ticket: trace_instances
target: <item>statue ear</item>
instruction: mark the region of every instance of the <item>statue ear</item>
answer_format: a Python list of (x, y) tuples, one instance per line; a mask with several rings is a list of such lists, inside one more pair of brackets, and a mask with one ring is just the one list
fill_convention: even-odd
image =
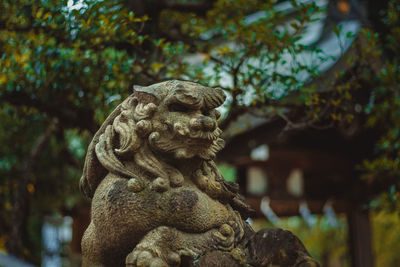
[(139, 85), (133, 85), (133, 93), (135, 93), (137, 91), (141, 92), (141, 90), (142, 92), (144, 87)]
[(134, 96), (140, 101), (138, 102), (147, 103), (151, 103), (149, 102), (155, 103), (159, 103), (164, 96), (165, 98), (165, 89), (159, 84), (154, 84), (156, 85), (146, 86), (133, 85)]
[(205, 106), (209, 109), (212, 109), (221, 106), (224, 102), (226, 98), (226, 96), (222, 88), (218, 87), (213, 88), (211, 87), (205, 87), (204, 92), (204, 101)]
[(157, 84), (149, 86), (147, 86), (134, 85), (133, 88), (134, 93), (136, 93), (136, 92), (149, 94), (157, 98), (158, 99), (160, 99), (160, 94), (163, 90), (164, 92), (163, 88), (159, 88), (162, 87)]

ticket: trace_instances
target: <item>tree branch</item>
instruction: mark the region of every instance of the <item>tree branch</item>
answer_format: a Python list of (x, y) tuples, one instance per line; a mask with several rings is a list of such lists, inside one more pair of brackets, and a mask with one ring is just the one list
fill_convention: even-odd
[(164, 2), (164, 7), (168, 9), (170, 9), (181, 12), (189, 12), (194, 13), (198, 15), (205, 15), (208, 10), (212, 8), (215, 1), (216, 0), (205, 0), (201, 2), (194, 3), (188, 2), (184, 3), (178, 2), (172, 2), (167, 0), (165, 1)]

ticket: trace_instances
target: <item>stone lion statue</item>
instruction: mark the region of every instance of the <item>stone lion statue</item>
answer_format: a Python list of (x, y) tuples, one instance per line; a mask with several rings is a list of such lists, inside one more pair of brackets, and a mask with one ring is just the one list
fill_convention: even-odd
[(223, 148), (224, 142), (220, 137), (221, 131), (216, 124), (220, 115), (216, 108), (225, 101), (224, 92), (218, 88), (212, 88), (191, 82), (172, 80), (145, 87), (135, 86), (133, 94), (123, 101), (109, 116), (95, 135), (88, 149), (80, 185), (81, 192), (92, 199), (91, 222), (82, 239), (83, 266), (268, 266), (273, 263), (282, 266), (317, 266), (300, 241), (289, 232), (278, 229), (270, 229), (255, 233), (244, 220), (252, 211), (239, 194), (237, 184), (225, 181), (213, 161), (217, 152)]

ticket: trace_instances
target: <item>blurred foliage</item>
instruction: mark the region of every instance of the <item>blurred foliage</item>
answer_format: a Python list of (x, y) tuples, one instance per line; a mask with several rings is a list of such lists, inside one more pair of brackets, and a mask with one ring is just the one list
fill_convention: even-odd
[(223, 176), (227, 181), (236, 182), (237, 182), (237, 173), (236, 168), (228, 164), (218, 164), (217, 166), (219, 170)]
[(400, 218), (398, 213), (393, 213), (380, 210), (382, 211), (378, 211), (371, 216), (372, 220), (373, 234), (373, 241), (375, 256), (375, 262), (376, 266), (394, 267), (399, 265), (400, 256), (398, 252), (400, 248)]
[[(8, 12), (0, 12), (0, 141), (0, 247), (4, 250), (13, 225), (13, 206), (20, 196), (19, 192), (29, 200), (24, 214), (22, 232), (24, 251), (22, 256), (36, 263), (40, 263), (40, 236), (38, 231), (45, 215), (68, 211), (84, 202), (77, 188), (86, 148), (93, 134), (112, 109), (130, 93), (133, 84), (145, 85), (168, 79), (187, 79), (215, 86), (221, 84), (228, 96), (225, 113), (221, 124), (224, 128), (239, 115), (254, 108), (269, 106), (269, 111), (287, 120), (289, 129), (310, 127), (350, 125), (358, 114), (353, 107), (357, 104), (356, 95), (365, 87), (371, 91), (371, 100), (361, 104), (362, 114), (367, 117), (367, 127), (382, 129), (375, 156), (366, 160), (360, 168), (370, 181), (386, 177), (393, 185), (389, 199), (397, 201), (397, 188), (399, 181), (399, 131), (400, 127), (399, 68), (399, 52), (397, 48), (400, 32), (399, 23), (400, 5), (392, 0), (384, 22), (389, 31), (382, 36), (370, 29), (364, 29), (359, 39), (360, 53), (347, 59), (347, 66), (350, 70), (337, 73), (334, 81), (328, 80), (322, 88), (309, 83), (309, 78), (319, 78), (317, 65), (330, 59), (315, 48), (301, 45), (300, 38), (306, 24), (317, 19), (322, 10), (312, 0), (307, 4), (290, 1), (295, 12), (289, 19), (284, 11), (274, 9), (275, 1), (238, 1), (228, 0), (206, 1), (202, 11), (190, 10), (185, 4), (201, 4), (201, 1), (176, 1), (175, 5), (162, 6), (163, 1), (142, 1), (150, 8), (142, 12), (131, 3), (141, 2), (120, 0), (100, 1), (2, 0), (0, 8)], [(49, 126), (55, 128), (35, 161), (30, 178), (25, 182), (21, 177), (31, 159), (32, 149)], [(318, 63), (306, 64), (296, 58), (306, 51), (318, 59)], [(377, 68), (371, 68), (368, 59), (378, 57), (382, 60)], [(248, 16), (260, 10), (264, 15), (252, 20)], [(339, 27), (334, 29), (338, 37), (343, 34)], [(328, 233), (324, 238), (341, 238)], [(228, 167), (223, 169), (231, 177)], [(323, 255), (322, 247), (316, 254)], [(295, 60), (288, 61), (288, 55)]]
[[(258, 107), (270, 101), (283, 98), (291, 91), (299, 88), (305, 83), (298, 78), (301, 72), (306, 72), (311, 76), (317, 76), (315, 65), (303, 65), (298, 61), (288, 62), (289, 55), (294, 58), (308, 48), (298, 42), (306, 24), (312, 21), (315, 15), (322, 12), (314, 2), (298, 5), (296, 1), (291, 1), (296, 12), (297, 16), (289, 21), (285, 12), (274, 9), (275, 1), (233, 1), (225, 0), (216, 2), (212, 9), (207, 12), (207, 16), (203, 17), (193, 14), (189, 15), (169, 10), (162, 11), (160, 20), (161, 28), (165, 30), (176, 25), (180, 25), (179, 32), (186, 35), (193, 50), (201, 53), (202, 64), (194, 64), (187, 71), (188, 78), (200, 82), (206, 82), (210, 85), (222, 85), (231, 96), (226, 104), (230, 106), (227, 117), (244, 107)], [(249, 19), (249, 15), (261, 10), (266, 13), (257, 15), (254, 19)], [(287, 72), (277, 71), (283, 68), (287, 68)], [(315, 50), (315, 54), (326, 60)]]
[[(400, 212), (399, 204), (394, 202), (399, 202), (400, 172), (400, 51), (398, 46), (400, 38), (400, 3), (397, 1), (390, 1), (387, 14), (384, 18), (384, 22), (388, 28), (388, 34), (382, 35), (369, 31), (365, 32), (366, 37), (370, 40), (372, 44), (380, 47), (385, 59), (376, 75), (370, 76), (369, 82), (375, 89), (373, 93), (374, 103), (368, 106), (365, 111), (368, 115), (366, 123), (367, 127), (380, 129), (382, 132), (375, 148), (375, 153), (376, 157), (364, 161), (361, 168), (365, 173), (364, 177), (370, 182), (386, 180), (393, 185), (387, 193), (389, 197), (383, 199), (393, 202), (393, 206), (398, 206), (393, 210)], [(370, 52), (367, 48), (364, 55), (368, 56)], [(380, 37), (384, 42), (379, 42)]]

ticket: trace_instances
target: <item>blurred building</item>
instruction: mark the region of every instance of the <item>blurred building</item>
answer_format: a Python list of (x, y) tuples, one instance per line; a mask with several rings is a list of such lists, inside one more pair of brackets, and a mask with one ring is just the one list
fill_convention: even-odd
[[(361, 178), (356, 166), (369, 156), (372, 155), (377, 136), (378, 130), (363, 128), (364, 118), (359, 108), (372, 100), (367, 89), (355, 97), (354, 108), (356, 116), (350, 124), (332, 128), (320, 129), (304, 128), (287, 132), (283, 132), (287, 122), (281, 116), (273, 115), (269, 116), (268, 108), (260, 109), (242, 115), (225, 130), (226, 147), (219, 153), (218, 160), (235, 166), (241, 191), (246, 197), (248, 203), (257, 210), (257, 216), (266, 218), (273, 223), (280, 217), (291, 216), (301, 216), (311, 227), (313, 223), (313, 214), (323, 214), (335, 225), (335, 214), (346, 214), (349, 232), (349, 247), (353, 267), (371, 267), (374, 263), (371, 240), (371, 225), (369, 217), (368, 203), (386, 184), (370, 184)], [(333, 83), (338, 70), (346, 71), (345, 57), (355, 52), (352, 44), (356, 41), (358, 32), (366, 15), (361, 1), (338, 1), (316, 1), (321, 8), (326, 10), (319, 19), (309, 25), (301, 39), (305, 44), (314, 46), (333, 58), (318, 67), (323, 76), (318, 80), (307, 81), (323, 89), (323, 82)], [(294, 15), (288, 2), (279, 2), (278, 8), (287, 8), (288, 18)], [(339, 36), (333, 32), (333, 26), (341, 28), (347, 38)], [(263, 14), (261, 12), (248, 17), (250, 22)], [(310, 60), (309, 55), (305, 53), (302, 60)], [(303, 77), (305, 81), (310, 77)]]

